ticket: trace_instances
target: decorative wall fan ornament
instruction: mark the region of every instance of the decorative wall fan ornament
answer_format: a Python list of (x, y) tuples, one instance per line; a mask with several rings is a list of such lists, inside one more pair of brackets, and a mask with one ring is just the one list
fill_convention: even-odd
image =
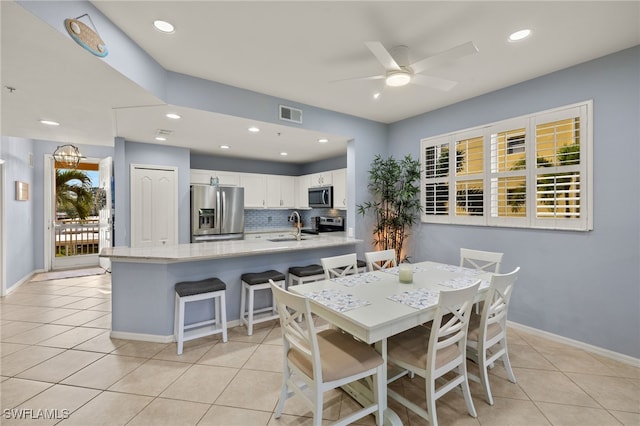
[[(65, 27), (70, 36), (81, 46), (86, 50), (98, 57), (106, 57), (108, 54), (108, 50), (104, 42), (99, 35), (88, 13), (75, 18), (69, 18), (65, 19)], [(88, 26), (79, 19), (87, 17), (93, 29)]]
[(415, 62), (409, 64), (409, 52), (407, 46), (398, 46), (388, 50), (379, 42), (373, 41), (364, 43), (383, 66), (385, 70), (384, 74), (365, 77), (351, 78), (337, 81), (360, 80), (375, 80), (384, 79), (387, 86), (394, 87), (399, 87), (410, 83), (425, 86), (444, 91), (452, 89), (458, 82), (438, 77), (421, 74), (425, 71), (468, 55), (478, 53), (478, 49), (473, 42), (468, 42)]

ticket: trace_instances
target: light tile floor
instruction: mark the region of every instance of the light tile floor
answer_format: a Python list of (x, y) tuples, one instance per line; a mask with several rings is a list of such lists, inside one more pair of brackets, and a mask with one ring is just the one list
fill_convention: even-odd
[[(183, 356), (177, 356), (175, 345), (110, 339), (110, 275), (100, 275), (27, 283), (0, 301), (0, 373), (2, 424), (73, 425), (311, 425), (310, 411), (295, 399), (286, 402), (284, 416), (274, 419), (282, 370), (282, 346), (278, 323), (260, 323), (252, 336), (247, 336), (244, 327), (230, 329), (228, 344), (215, 337), (186, 342)], [(478, 418), (468, 416), (461, 393), (450, 392), (437, 402), (437, 413), (440, 425), (598, 425), (640, 425), (640, 369), (510, 328), (508, 345), (518, 384), (508, 383), (503, 367), (499, 365), (491, 371), (491, 385), (496, 405), (488, 406), (478, 384), (470, 383)], [(340, 390), (326, 394), (324, 416), (326, 425), (355, 408), (355, 403)], [(417, 379), (404, 378), (391, 385), (398, 391), (419, 401), (424, 397), (424, 385)], [(418, 426), (428, 424), (391, 400), (390, 405), (399, 415), (405, 425)], [(360, 424), (373, 425), (373, 418), (369, 417)], [(30, 420), (14, 418), (20, 414)]]

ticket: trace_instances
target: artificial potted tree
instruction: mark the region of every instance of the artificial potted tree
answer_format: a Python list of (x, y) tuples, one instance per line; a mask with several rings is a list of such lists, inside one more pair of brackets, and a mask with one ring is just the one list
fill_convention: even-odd
[(384, 159), (378, 153), (371, 164), (368, 188), (372, 196), (371, 200), (357, 206), (358, 213), (364, 215), (371, 213), (376, 221), (373, 231), (373, 244), (376, 249), (381, 250), (394, 249), (396, 254), (396, 260), (399, 264), (402, 260), (408, 260), (409, 256), (403, 251), (403, 245), (409, 234), (410, 227), (418, 221), (421, 209), (421, 205), (418, 195), (420, 191), (420, 165), (418, 160), (414, 160), (410, 155), (406, 155), (401, 161), (391, 157)]

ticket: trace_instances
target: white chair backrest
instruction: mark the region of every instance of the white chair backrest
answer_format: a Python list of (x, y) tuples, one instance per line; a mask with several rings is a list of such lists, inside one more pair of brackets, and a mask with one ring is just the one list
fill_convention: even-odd
[[(509, 304), (513, 289), (520, 267), (518, 267), (513, 271), (506, 274), (496, 274), (492, 275), (491, 282), (485, 301), (480, 322), (480, 340), (487, 334), (487, 329), (493, 324), (497, 324), (501, 327), (497, 334), (503, 334), (506, 330), (506, 322)], [(496, 337), (495, 333), (490, 333), (493, 335), (492, 339)]]
[(391, 268), (397, 266), (395, 250), (393, 249), (387, 249), (389, 250), (375, 251), (365, 253), (365, 259), (367, 266), (368, 271), (373, 271), (386, 269)]
[[(428, 349), (426, 370), (435, 372), (435, 377), (439, 377), (438, 370), (444, 367), (448, 372), (451, 368), (448, 364), (455, 361), (459, 363), (466, 358), (466, 340), (474, 298), (480, 285), (480, 279), (472, 286), (460, 289), (447, 291), (440, 291), (438, 305), (432, 325)], [(450, 356), (444, 355), (440, 358), (449, 360), (445, 365), (439, 365), (437, 357), (439, 352), (443, 354), (456, 354)], [(450, 348), (454, 345), (458, 346), (454, 352)]]
[(315, 327), (312, 318), (308, 299), (302, 296), (297, 295), (287, 291), (278, 286), (270, 279), (269, 281), (277, 307), (280, 319), (281, 331), (284, 343), (284, 350), (287, 355), (290, 350), (294, 350), (304, 357), (307, 358), (313, 367), (313, 379), (319, 383), (322, 383), (322, 371), (318, 344)]
[(499, 273), (501, 261), (504, 253), (475, 250), (463, 248), (460, 249), (460, 267), (469, 267), (488, 272)]
[(357, 262), (357, 255), (354, 253), (350, 254), (330, 257), (322, 258), (321, 261), (325, 274), (325, 279), (329, 279), (358, 273)]

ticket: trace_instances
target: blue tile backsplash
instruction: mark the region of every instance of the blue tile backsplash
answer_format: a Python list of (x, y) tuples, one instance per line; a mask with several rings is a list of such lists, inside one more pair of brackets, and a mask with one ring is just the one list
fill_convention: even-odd
[[(292, 227), (292, 223), (288, 222), (288, 218), (295, 209), (284, 210), (278, 209), (271, 210), (265, 209), (245, 210), (245, 232), (258, 231), (271, 228), (275, 230)], [(304, 227), (311, 227), (310, 218), (317, 216), (345, 216), (345, 212), (333, 209), (313, 209), (309, 210), (297, 210), (300, 214)]]

